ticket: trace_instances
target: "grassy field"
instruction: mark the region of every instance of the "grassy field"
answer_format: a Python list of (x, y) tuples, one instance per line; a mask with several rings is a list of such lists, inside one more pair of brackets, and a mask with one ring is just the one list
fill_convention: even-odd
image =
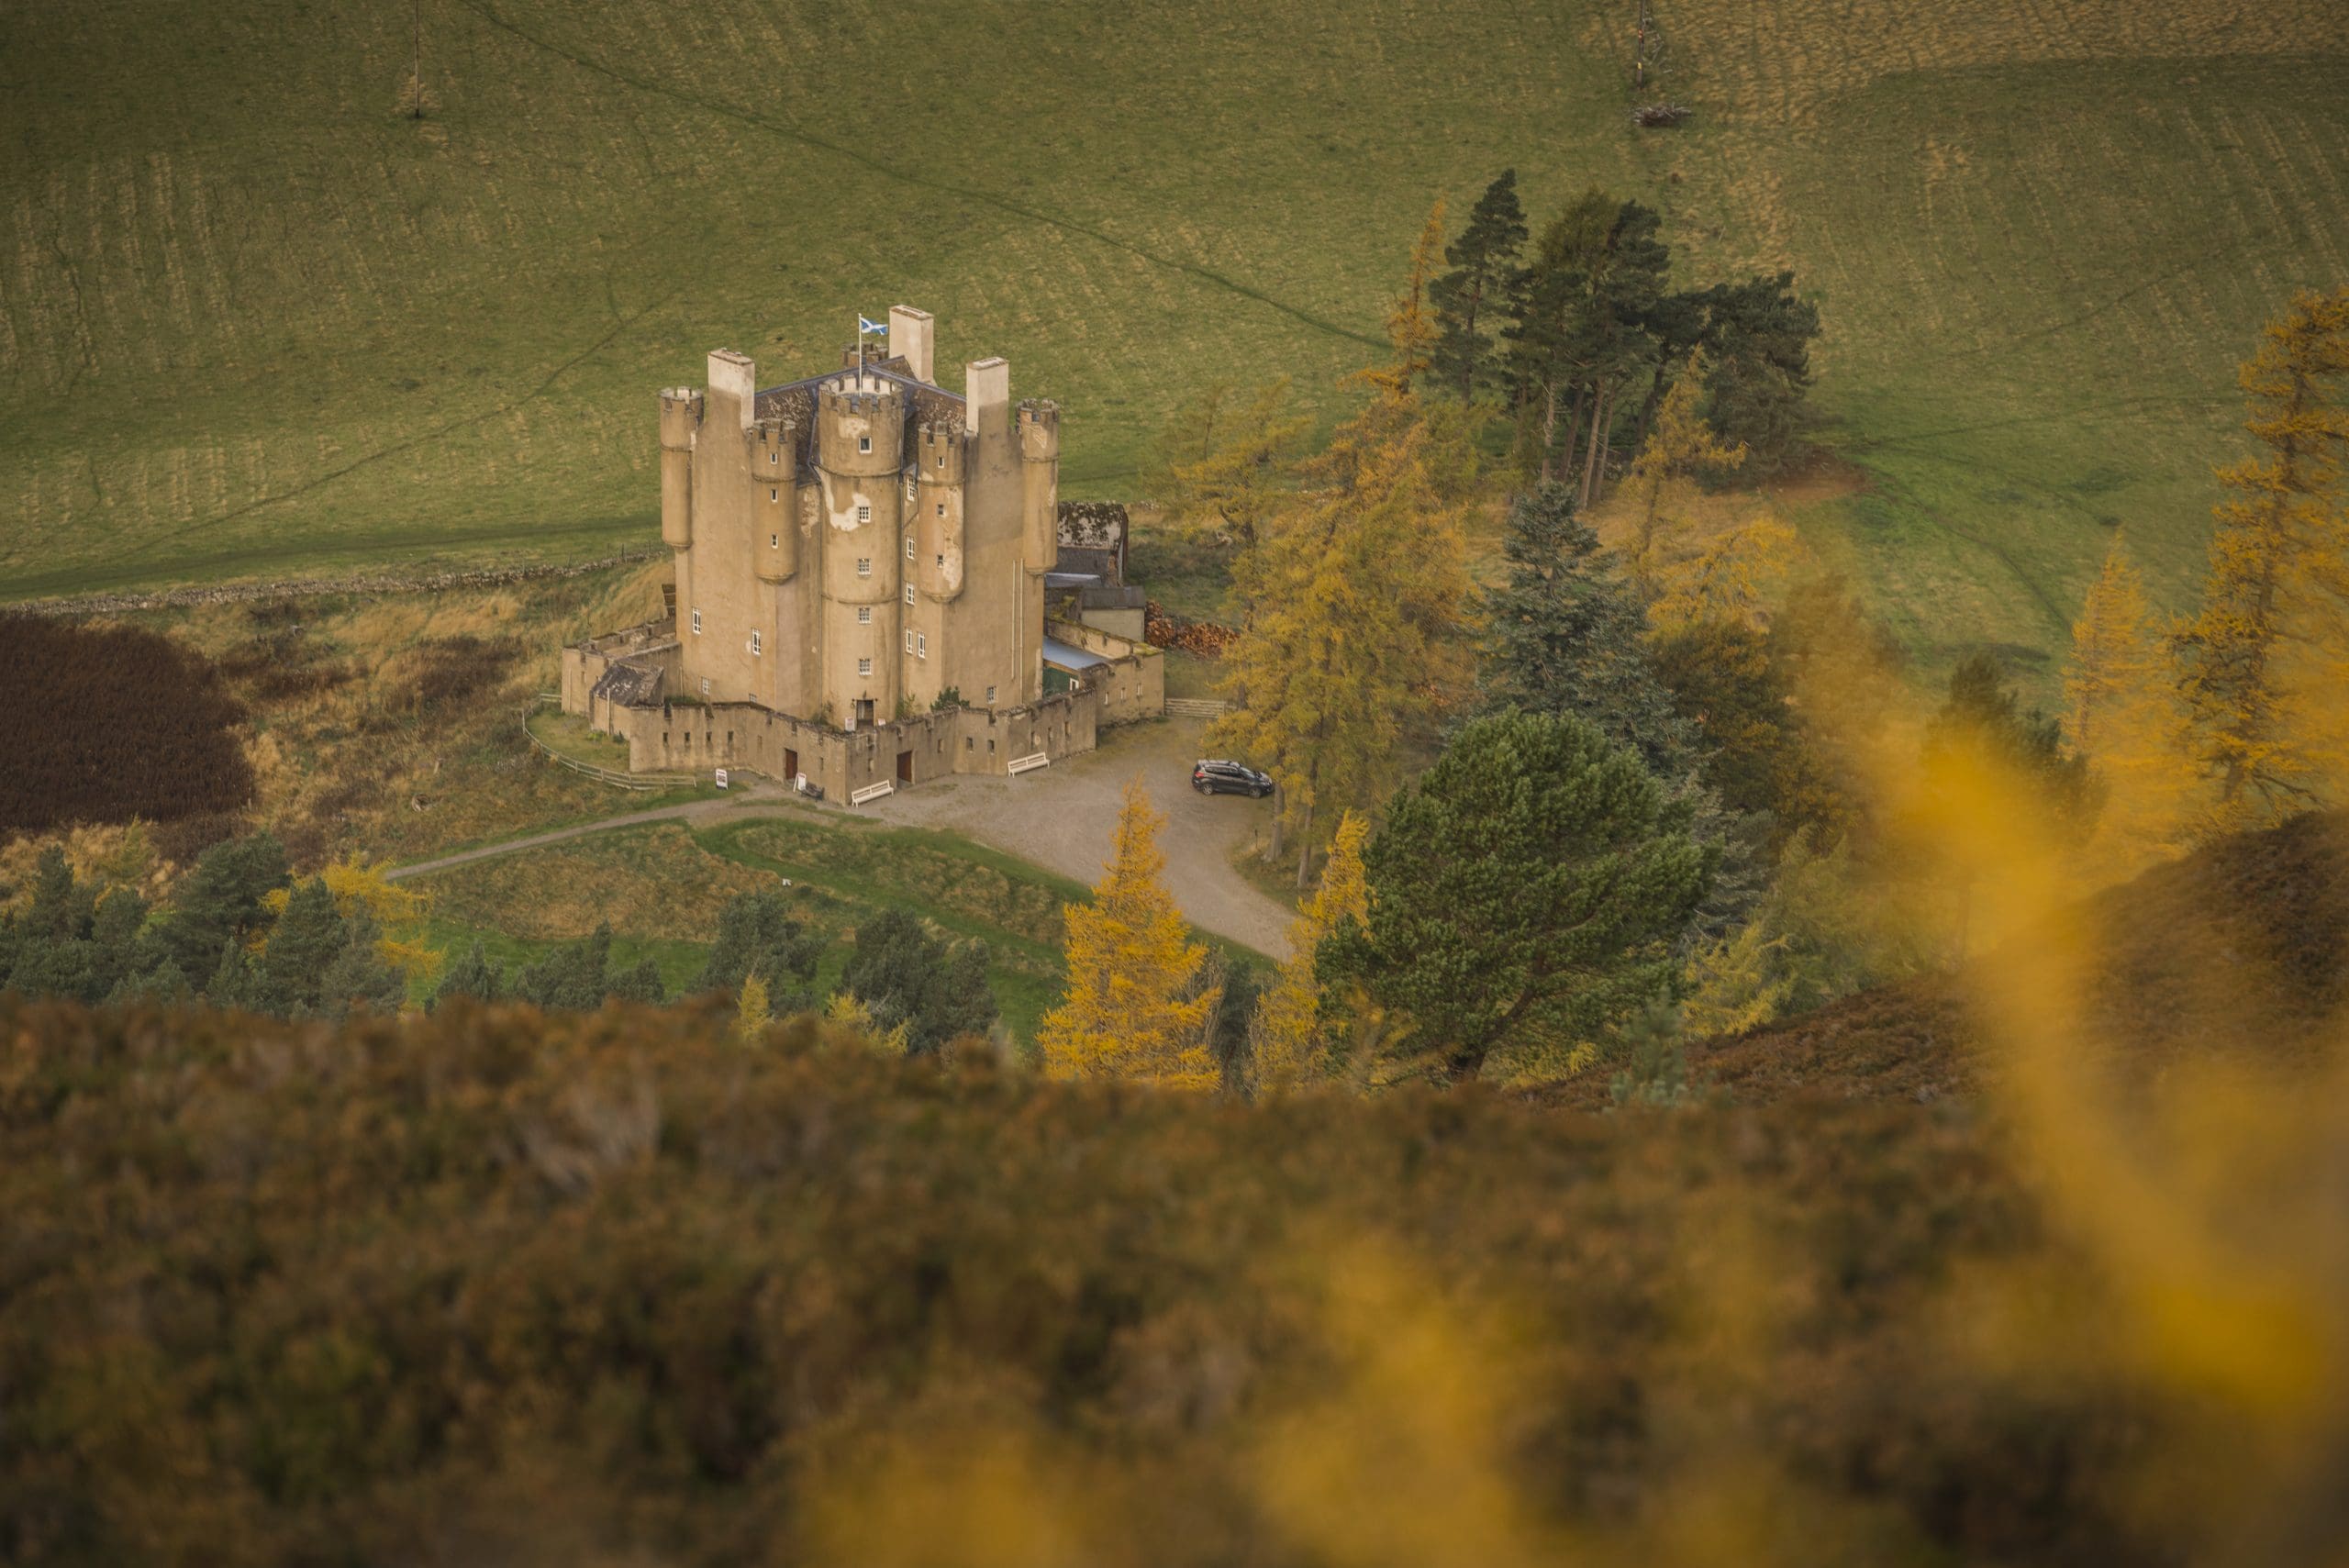
[[(674, 992), (699, 974), (723, 905), (740, 891), (779, 888), (786, 881), (798, 917), (834, 939), (817, 976), (826, 988), (838, 982), (860, 921), (886, 907), (910, 909), (956, 939), (981, 939), (990, 949), (989, 982), (1001, 1014), (1019, 1041), (1030, 1042), (1042, 1013), (1057, 999), (1062, 983), (1062, 905), (1089, 897), (1085, 886), (950, 833), (883, 827), (810, 811), (807, 816), (761, 818), (699, 828), (671, 822), (621, 829), (433, 873), (412, 884), (433, 898), (430, 938), (452, 957), (479, 937), (490, 956), (512, 966), (611, 922), (615, 951), (627, 962), (650, 954)], [(1218, 942), (1233, 962), (1263, 965), (1262, 956)]]
[(1150, 17), (984, 0), (907, 35), (898, 12), (867, 3), (577, 8), (545, 0), (424, 0), (426, 117), (402, 116), (412, 44), (406, 10), (231, 0), (91, 6), (37, 0), (0, 17), (14, 92), (0, 97), (0, 596), (335, 568), (362, 561), (579, 556), (651, 528), (653, 393), (731, 343), (781, 379), (836, 353), (854, 312), (907, 299), (941, 314), (943, 380), (978, 354), (1008, 354), (1019, 394), (1052, 393), (1070, 410), (1069, 495), (1122, 495), (1162, 407), (1206, 381), (1290, 373), (1308, 407), (1336, 413), (1335, 379), (1374, 351), (1381, 302), (1433, 196), (1462, 206), (1511, 162), (1538, 214), (1595, 181), (1664, 206), (1692, 278), (1785, 264), (1824, 306), (1820, 437), (1862, 476), (1854, 495), (1796, 513), (1820, 544), (1843, 550), (1930, 663), (1976, 642), (2048, 651), (2110, 528), (2124, 520), (2171, 603), (2189, 585), (2235, 404), (2231, 370), (2287, 291), (2349, 273), (2349, 11), (2328, 0), (1952, 4), (1927, 8), (1830, 0), (1663, 0), (1670, 95), (1698, 110), (1680, 132), (1635, 133), (1624, 119), (1631, 6), (1576, 0), (1537, 13), (1479, 0), (1438, 8), (1368, 0), (1289, 9), (1204, 0)]

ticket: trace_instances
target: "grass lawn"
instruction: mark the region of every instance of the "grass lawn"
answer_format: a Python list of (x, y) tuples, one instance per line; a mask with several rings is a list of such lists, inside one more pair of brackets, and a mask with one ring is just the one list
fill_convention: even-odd
[[(2349, 277), (2349, 10), (2332, 1), (1898, 5), (1873, 0), (1660, 0), (1668, 95), (1696, 111), (1678, 131), (1637, 132), (1626, 117), (1631, 7), (1585, 0), (1543, 8), (1344, 0), (1305, 9), (1196, 0), (1152, 15), (988, 0), (936, 17), (911, 47), (896, 10), (784, 0), (580, 8), (547, 0), (433, 0), (424, 6), (427, 116), (405, 117), (409, 13), (292, 0), (162, 0), (131, 8), (30, 0), (0, 18), (0, 44), (25, 90), (3, 96), (0, 234), (0, 597), (400, 562), (577, 557), (651, 537), (657, 494), (652, 396), (730, 344), (779, 380), (831, 361), (860, 311), (905, 299), (940, 314), (941, 380), (981, 354), (1008, 355), (1019, 395), (1051, 394), (1067, 408), (1066, 495), (1129, 495), (1142, 445), (1171, 403), (1205, 384), (1293, 376), (1299, 405), (1327, 421), (1345, 405), (1337, 381), (1379, 351), (1381, 313), (1422, 216), (1439, 194), (1459, 213), (1508, 164), (1538, 217), (1595, 182), (1660, 206), (1693, 282), (1785, 265), (1820, 304), (1820, 435), (1865, 484), (1800, 520), (1848, 555), (1907, 642), (1935, 668), (1976, 644), (2047, 656), (2113, 528), (2125, 524), (2165, 604), (2190, 589), (2237, 406), (2232, 370), (2290, 288)], [(1178, 608), (1210, 609), (1217, 584), (1145, 550), (1135, 574)]]

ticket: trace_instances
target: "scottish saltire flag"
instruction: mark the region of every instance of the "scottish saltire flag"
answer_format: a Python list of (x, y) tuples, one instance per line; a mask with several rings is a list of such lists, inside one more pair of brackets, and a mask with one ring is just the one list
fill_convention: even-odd
[(889, 330), (885, 324), (875, 322), (864, 317), (860, 313), (859, 319), (860, 333), (885, 333)]

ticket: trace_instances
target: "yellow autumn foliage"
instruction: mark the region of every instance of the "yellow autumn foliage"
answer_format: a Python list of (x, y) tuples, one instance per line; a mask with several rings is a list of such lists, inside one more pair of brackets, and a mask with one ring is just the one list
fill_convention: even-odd
[(1277, 1095), (1324, 1078), (1328, 1070), (1329, 1039), (1322, 1018), (1323, 988), (1315, 973), (1316, 953), (1323, 939), (1345, 917), (1365, 922), (1368, 917), (1367, 888), (1362, 857), (1369, 824), (1359, 813), (1348, 810), (1340, 822), (1324, 868), (1321, 886), (1304, 902), (1287, 931), (1289, 952), (1274, 984), (1263, 996), (1252, 1027), (1253, 1074), (1260, 1094)]

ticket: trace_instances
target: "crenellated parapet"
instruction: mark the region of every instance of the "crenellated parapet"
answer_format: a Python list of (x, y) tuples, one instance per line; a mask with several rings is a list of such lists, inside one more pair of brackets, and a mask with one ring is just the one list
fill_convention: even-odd
[(1060, 449), (1059, 407), (1050, 399), (1027, 399), (1018, 406), (1017, 434), (1022, 477), (1021, 562), (1029, 574), (1041, 574), (1050, 570), (1057, 558), (1057, 467)]
[(683, 386), (663, 389), (660, 395), (660, 422), (662, 458), (662, 524), (663, 543), (675, 550), (690, 548), (692, 541), (692, 456), (705, 411), (705, 395), (697, 389)]
[(895, 476), (905, 464), (905, 395), (896, 382), (883, 376), (849, 372), (820, 384), (816, 394), (818, 462), (829, 473), (863, 478)]

